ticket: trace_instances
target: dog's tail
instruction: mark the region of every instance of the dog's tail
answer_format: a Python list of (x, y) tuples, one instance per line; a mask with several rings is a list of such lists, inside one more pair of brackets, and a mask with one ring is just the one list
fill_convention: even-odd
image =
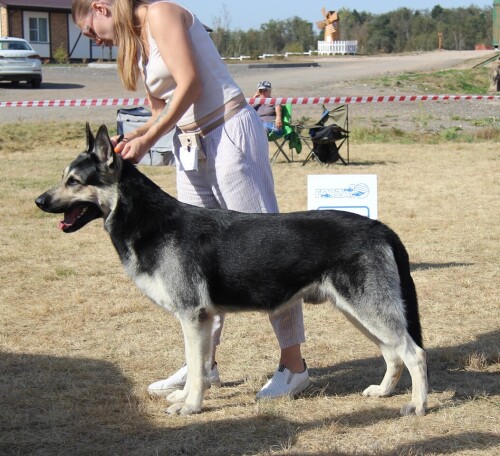
[(410, 272), (410, 264), (408, 254), (403, 244), (397, 234), (391, 243), (393, 252), (397, 266), (400, 280), (401, 294), (403, 300), (408, 332), (414, 341), (419, 347), (423, 348), (422, 332), (420, 322), (416, 289), (415, 285)]

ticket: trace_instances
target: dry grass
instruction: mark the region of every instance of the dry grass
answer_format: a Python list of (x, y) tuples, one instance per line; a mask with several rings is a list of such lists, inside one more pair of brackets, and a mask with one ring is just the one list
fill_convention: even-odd
[[(218, 357), (224, 386), (209, 391), (201, 414), (189, 417), (167, 417), (165, 401), (151, 399), (144, 393), (149, 383), (174, 371), (184, 359), (179, 323), (171, 316), (152, 306), (125, 276), (101, 223), (93, 223), (72, 236), (63, 234), (56, 227), (57, 217), (44, 214), (35, 207), (33, 199), (58, 179), (64, 166), (83, 148), (83, 139), (73, 131), (68, 133), (69, 140), (43, 138), (43, 147), (31, 147), (30, 132), (6, 139), (5, 127), (1, 127), (0, 199), (2, 211), (0, 225), (1, 320), (0, 383), (0, 455), (178, 455), (182, 454), (231, 455), (493, 455), (499, 453), (499, 307), (498, 303), (500, 219), (497, 200), (500, 195), (498, 143), (419, 145), (351, 144), (351, 166), (321, 167), (313, 163), (307, 165), (276, 163), (273, 168), (281, 211), (305, 210), (307, 174), (377, 173), (379, 185), (379, 217), (398, 232), (408, 247), (421, 305), (421, 314), (430, 368), (430, 407), (427, 417), (398, 417), (399, 407), (408, 400), (409, 376), (405, 375), (394, 397), (383, 399), (361, 398), (360, 391), (370, 383), (381, 381), (383, 362), (376, 348), (327, 306), (306, 307), (305, 314), (307, 341), (303, 348), (313, 379), (313, 386), (299, 399), (255, 404), (254, 395), (276, 366), (278, 351), (268, 318), (259, 314), (229, 315)], [(167, 191), (176, 194), (173, 169), (157, 168), (144, 170)]]
[(385, 75), (371, 82), (379, 86), (390, 87), (396, 89), (401, 87), (410, 88), (416, 93), (450, 93), (473, 94), (487, 94), (489, 83), (489, 67), (479, 67), (477, 68), (471, 68), (449, 69), (439, 71), (427, 72), (406, 72), (401, 74), (389, 76)]

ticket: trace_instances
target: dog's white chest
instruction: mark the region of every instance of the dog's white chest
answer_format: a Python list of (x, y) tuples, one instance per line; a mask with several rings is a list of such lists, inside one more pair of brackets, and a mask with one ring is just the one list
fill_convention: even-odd
[(131, 249), (132, 253), (124, 264), (125, 270), (142, 292), (147, 296), (156, 304), (165, 310), (175, 313), (178, 299), (176, 298), (180, 284), (184, 283), (184, 275), (175, 255), (172, 251), (163, 253), (162, 259), (157, 263), (155, 268), (149, 272), (145, 272), (141, 266), (140, 259), (135, 255)]
[(138, 288), (149, 298), (156, 304), (166, 310), (172, 312), (174, 311), (173, 306), (174, 301), (166, 286), (165, 275), (160, 271), (158, 271), (153, 274), (139, 273), (134, 262), (131, 262), (125, 266), (125, 270), (135, 283)]
[(135, 275), (133, 278), (136, 284), (141, 291), (158, 305), (168, 311), (173, 311), (172, 304), (172, 298), (165, 288), (164, 283), (159, 276), (159, 273), (152, 276), (145, 274)]

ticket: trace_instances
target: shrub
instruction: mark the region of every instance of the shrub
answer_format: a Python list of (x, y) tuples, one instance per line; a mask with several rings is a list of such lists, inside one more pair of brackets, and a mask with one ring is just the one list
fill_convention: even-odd
[(56, 49), (53, 56), (56, 63), (61, 64), (65, 64), (69, 63), (69, 59), (68, 54), (66, 49), (61, 46), (60, 47)]

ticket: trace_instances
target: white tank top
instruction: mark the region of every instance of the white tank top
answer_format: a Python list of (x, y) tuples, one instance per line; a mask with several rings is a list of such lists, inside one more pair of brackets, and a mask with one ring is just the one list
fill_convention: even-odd
[[(214, 44), (201, 22), (188, 10), (181, 6), (192, 15), (193, 21), (189, 31), (194, 51), (196, 64), (202, 84), (202, 93), (196, 101), (186, 112), (178, 122), (179, 126), (190, 124), (210, 114), (223, 106), (230, 100), (242, 92), (229, 73)], [(167, 100), (176, 87), (176, 83), (159, 52), (157, 44), (150, 34), (148, 28), (149, 58), (145, 66), (141, 55), (139, 62), (145, 84), (146, 90), (154, 97)]]

